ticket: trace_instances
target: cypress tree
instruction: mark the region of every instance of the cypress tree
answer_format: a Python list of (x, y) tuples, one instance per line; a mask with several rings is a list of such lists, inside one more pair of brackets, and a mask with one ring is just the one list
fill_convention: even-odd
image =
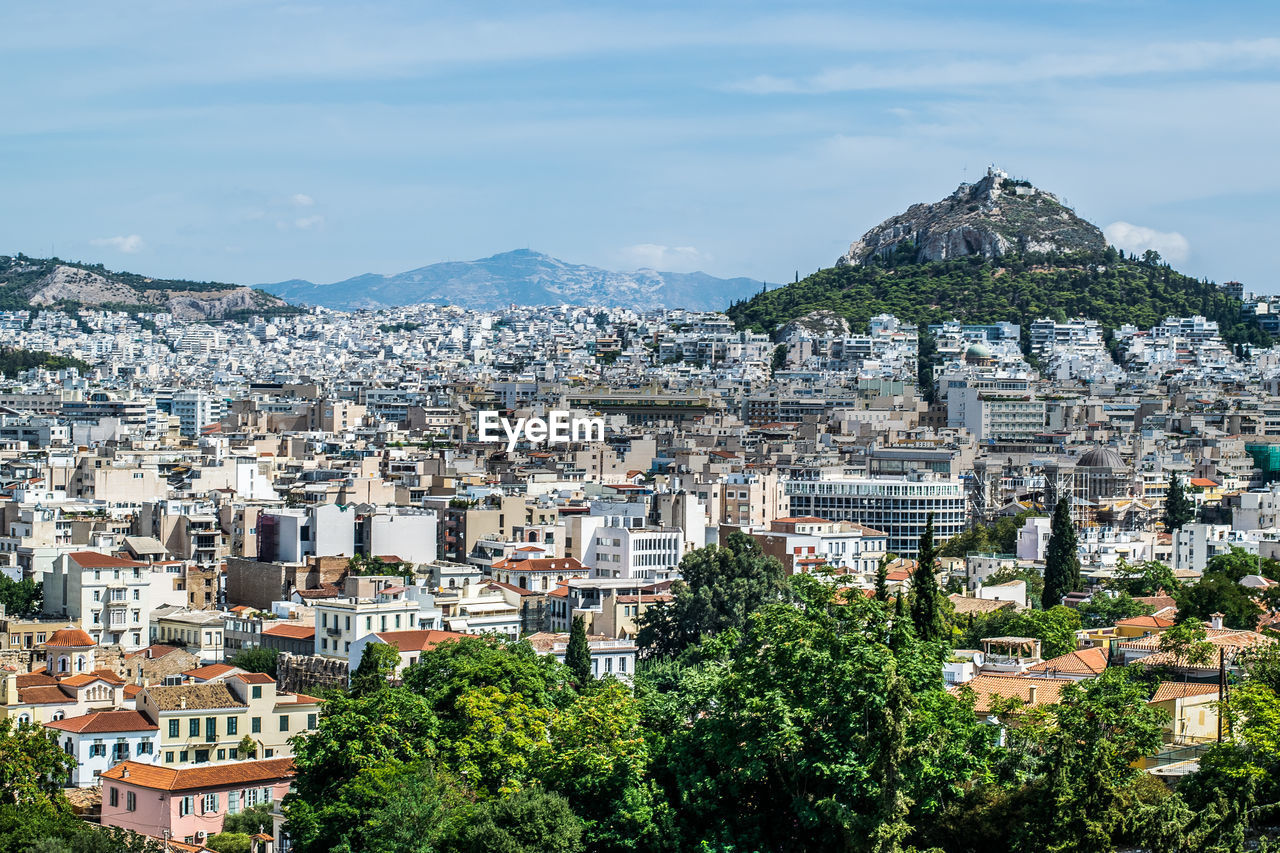
[(591, 657), (586, 634), (584, 617), (578, 616), (573, 619), (571, 627), (570, 636), (566, 651), (565, 663), (572, 673), (580, 688), (591, 683), (592, 677)]
[(1171, 477), (1166, 494), (1163, 519), (1166, 529), (1170, 532), (1177, 530), (1194, 519), (1195, 515), (1195, 508), (1186, 494), (1185, 488), (1178, 474), (1174, 472)]
[(878, 561), (875, 583), (875, 596), (876, 600), (887, 603), (889, 599), (887, 584), (888, 566), (897, 557), (891, 553), (887, 553)]
[(1077, 547), (1077, 536), (1071, 517), (1069, 499), (1064, 497), (1059, 500), (1055, 508), (1051, 524), (1051, 532), (1046, 555), (1045, 581), (1041, 604), (1045, 609), (1062, 604), (1063, 596), (1083, 588)]
[(911, 615), (917, 637), (922, 641), (931, 642), (941, 639), (945, 632), (940, 601), (941, 596), (936, 577), (937, 567), (936, 552), (933, 541), (934, 514), (930, 513), (927, 518), (925, 530), (920, 539), (916, 570), (913, 575), (912, 588)]

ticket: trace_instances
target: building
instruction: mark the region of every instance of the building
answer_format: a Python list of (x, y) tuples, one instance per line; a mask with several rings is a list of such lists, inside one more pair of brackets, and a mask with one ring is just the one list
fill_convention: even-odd
[(75, 620), (95, 643), (121, 646), (130, 652), (149, 644), (151, 568), (146, 564), (90, 551), (77, 551), (59, 557), (43, 582), (45, 615)]
[(315, 606), (315, 643), (311, 654), (346, 659), (351, 654), (351, 645), (363, 636), (382, 631), (400, 631), (416, 628), (419, 604), (405, 595), (403, 587), (391, 587), (392, 591), (384, 590), (369, 598), (341, 598), (318, 601)]
[(392, 676), (394, 680), (399, 680), (405, 668), (416, 664), (423, 653), (430, 650), (443, 643), (474, 635), (448, 631), (426, 630), (397, 631), (376, 632), (362, 637), (352, 644), (348, 664), (349, 671), (353, 673), (358, 668), (366, 647), (372, 643), (382, 643), (393, 646), (399, 652), (399, 661)]
[(111, 767), (127, 760), (150, 764), (155, 762), (158, 727), (144, 715), (132, 710), (104, 710), (73, 717), (67, 717), (45, 723), (45, 727), (55, 734), (59, 744), (67, 754), (75, 757), (77, 762), (71, 773), (70, 784), (74, 787), (91, 787), (99, 784), (99, 776)]
[[(633, 641), (589, 634), (587, 638), (592, 664), (592, 674), (597, 679), (613, 676), (629, 683), (634, 673), (637, 648)], [(540, 633), (529, 636), (527, 640), (539, 654), (555, 656), (562, 664), (565, 660), (570, 635), (566, 633)]]
[(153, 611), (150, 643), (182, 647), (195, 654), (202, 663), (218, 663), (224, 659), (226, 652), (225, 644), (226, 614), (219, 611), (197, 610), (163, 607)]
[(123, 762), (102, 774), (101, 824), (143, 834), (182, 841), (188, 844), (203, 844), (208, 838), (221, 832), (226, 816), (260, 805), (279, 803), (288, 791), (294, 775), (293, 761), (289, 757), (186, 768), (156, 766), (134, 761)]
[(960, 480), (914, 476), (903, 478), (863, 478), (819, 480), (788, 479), (784, 484), (784, 492), (789, 501), (789, 514), (794, 517), (815, 517), (827, 520), (853, 522), (885, 533), (887, 550), (902, 557), (915, 558), (929, 515), (934, 517), (934, 542), (943, 542), (962, 532), (967, 521), (967, 501), (964, 486)]

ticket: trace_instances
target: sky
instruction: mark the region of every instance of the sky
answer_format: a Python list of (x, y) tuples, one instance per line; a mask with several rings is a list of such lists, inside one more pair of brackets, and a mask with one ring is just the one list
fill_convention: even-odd
[(1274, 245), (1280, 221), (1277, 133), (1280, 129), (1280, 3), (1085, 2), (705, 3), (485, 3), (127, 2), (108, 3), (6, 3), (0, 13), (0, 253), (58, 256), (151, 275), (252, 284), (294, 278), (325, 282), (526, 248), (611, 269), (653, 268), (782, 281), (832, 264), (865, 230), (916, 202), (938, 200), (994, 164), (1057, 194), (1127, 251), (1155, 248), (1184, 273), (1279, 292)]

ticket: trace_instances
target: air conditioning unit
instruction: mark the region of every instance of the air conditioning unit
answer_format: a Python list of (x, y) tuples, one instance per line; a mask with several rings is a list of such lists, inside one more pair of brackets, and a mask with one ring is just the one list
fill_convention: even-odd
[(203, 844), (207, 837), (207, 833), (204, 831), (196, 831), (194, 838), (196, 843)]

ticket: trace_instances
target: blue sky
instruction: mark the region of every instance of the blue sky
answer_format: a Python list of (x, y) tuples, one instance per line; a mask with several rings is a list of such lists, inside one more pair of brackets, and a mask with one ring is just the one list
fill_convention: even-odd
[(993, 162), (1056, 193), (1131, 249), (1155, 246), (1188, 273), (1278, 291), (1274, 247), (1280, 220), (1277, 132), (1280, 128), (1280, 4), (1143, 2), (794, 4), (732, 3), (280, 3), (216, 2), (5, 4), (0, 20), (0, 251), (90, 260), (147, 274), (253, 283), (296, 277), (324, 281), (530, 247), (573, 261), (623, 269), (645, 266), (782, 280), (829, 265), (866, 229), (913, 202), (937, 200)]

